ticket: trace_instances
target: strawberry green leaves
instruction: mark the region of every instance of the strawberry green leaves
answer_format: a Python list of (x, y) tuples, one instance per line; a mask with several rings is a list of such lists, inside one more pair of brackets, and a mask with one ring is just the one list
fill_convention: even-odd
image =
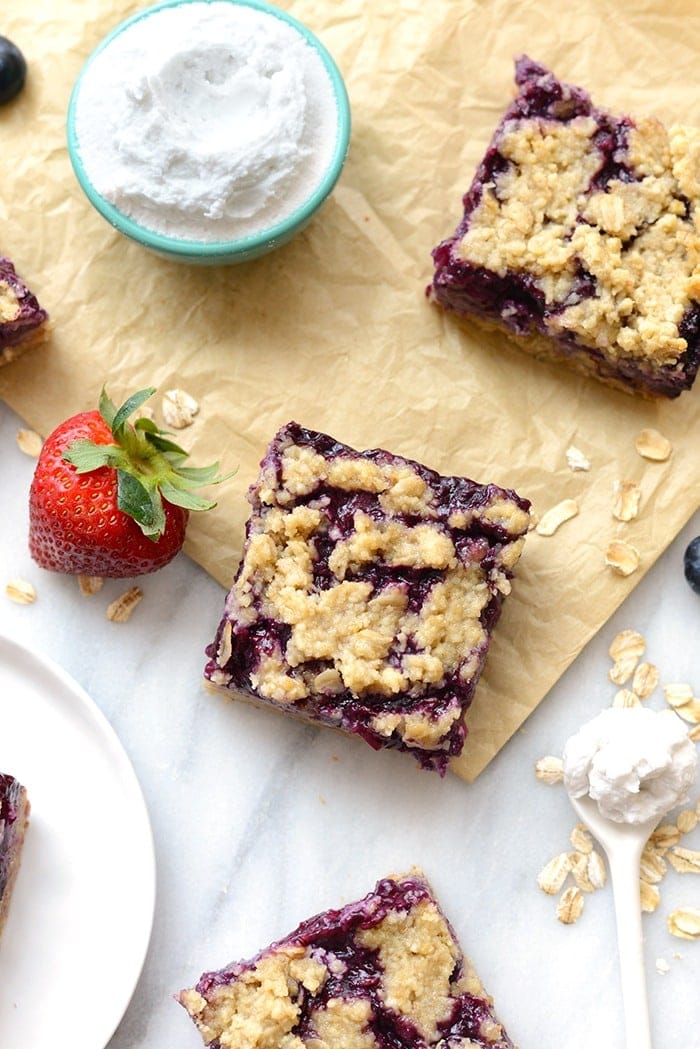
[(218, 484), (233, 474), (218, 476), (219, 464), (196, 468), (183, 466), (189, 455), (151, 420), (145, 417), (138, 417), (133, 424), (129, 420), (155, 391), (152, 386), (132, 394), (118, 409), (103, 388), (100, 396), (99, 413), (111, 431), (114, 444), (98, 444), (86, 439), (75, 440), (66, 449), (62, 457), (82, 475), (106, 467), (117, 471), (117, 507), (137, 523), (144, 535), (155, 540), (162, 536), (167, 522), (162, 500), (190, 511), (203, 511), (213, 508), (217, 503), (198, 494), (195, 489), (208, 485)]

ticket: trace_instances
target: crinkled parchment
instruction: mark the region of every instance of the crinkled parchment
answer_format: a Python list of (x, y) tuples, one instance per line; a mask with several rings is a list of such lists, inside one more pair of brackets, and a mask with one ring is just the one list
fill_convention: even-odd
[[(352, 143), (346, 168), (332, 196), (306, 231), (277, 253), (236, 268), (188, 268), (148, 254), (115, 233), (87, 203), (73, 176), (65, 145), (65, 112), (74, 79), (87, 55), (110, 28), (142, 6), (125, 0), (25, 0), (5, 13), (2, 31), (23, 49), (29, 64), (29, 84), (17, 102), (0, 109), (2, 165), (0, 250), (10, 255), (53, 318), (52, 341), (0, 372), (0, 395), (44, 435), (67, 415), (93, 406), (104, 380), (115, 399), (145, 385), (184, 388), (202, 404), (193, 426), (179, 433), (198, 464), (217, 458), (239, 473), (218, 492), (218, 509), (192, 519), (186, 551), (225, 586), (237, 567), (248, 506), (244, 497), (268, 440), (290, 418), (361, 448), (381, 446), (448, 472), (509, 486), (531, 499), (538, 514), (565, 497), (577, 500), (581, 512), (549, 538), (530, 533), (468, 721), (471, 735), (454, 771), (470, 780), (488, 763), (665, 548), (700, 502), (700, 389), (658, 406), (633, 399), (555, 366), (538, 363), (431, 306), (423, 294), (431, 275), (430, 249), (454, 228), (461, 214), (461, 198), (512, 91), (513, 57), (525, 51), (569, 80), (587, 87), (597, 102), (616, 111), (658, 115), (666, 123), (700, 123), (700, 95), (696, 90), (700, 16), (693, 0), (673, 4), (596, 0), (568, 8), (554, 0), (508, 3), (497, 0), (282, 0), (282, 5), (307, 24), (331, 50), (346, 80), (353, 111)], [(641, 552), (641, 570), (624, 580), (604, 565), (604, 552), (611, 538), (624, 537)], [(673, 441), (673, 456), (665, 463), (647, 463), (633, 448), (636, 432), (651, 425)], [(638, 481), (642, 494), (639, 518), (623, 525), (611, 516), (615, 481)], [(572, 473), (564, 455), (572, 442), (590, 458), (591, 471)]]

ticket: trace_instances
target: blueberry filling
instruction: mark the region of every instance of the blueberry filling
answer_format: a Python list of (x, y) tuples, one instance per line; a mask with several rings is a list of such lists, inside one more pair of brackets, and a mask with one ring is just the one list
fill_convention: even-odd
[[(527, 530), (529, 503), (508, 490), (458, 477), (442, 476), (426, 467), (379, 449), (359, 453), (330, 437), (290, 423), (277, 434), (261, 464), (261, 478), (248, 495), (254, 512), (247, 526), (244, 553), (204, 674), (215, 683), (264, 702), (294, 701), (291, 713), (358, 735), (372, 746), (410, 750), (422, 766), (444, 772), (449, 757), (461, 752), (465, 736), (463, 714), (472, 699), (517, 554), (509, 552)], [(439, 614), (445, 602), (465, 604), (464, 644), (451, 639)], [(274, 557), (260, 569), (259, 550), (274, 546)], [(307, 522), (297, 537), (296, 520)], [(332, 645), (325, 637), (337, 631)]]
[(7, 319), (0, 321), (0, 355), (4, 348), (15, 346), (43, 324), (47, 320), (48, 314), (39, 304), (36, 297), (26, 286), (17, 274), (11, 261), (7, 258), (0, 256), (0, 306), (5, 299), (9, 308), (5, 311), (8, 315)]
[[(430, 1046), (460, 1045), (469, 1038), (471, 1046), (498, 1049), (512, 1049), (512, 1043), (495, 1017), (489, 998), (474, 973), (468, 993), (464, 988), (464, 960), (452, 930), (423, 879), (415, 873), (400, 879), (385, 878), (363, 899), (336, 910), (326, 911), (300, 924), (296, 930), (250, 959), (202, 975), (193, 992), (181, 992), (180, 1001), (207, 1033), (220, 1030), (216, 1002), (222, 1002), (221, 1041), (232, 1012), (225, 991), (240, 981), (245, 986), (255, 985), (256, 974), (276, 958), (303, 957), (322, 968), (323, 976), (312, 989), (301, 979), (288, 987), (294, 1010), (286, 1037), (294, 1036), (306, 1044), (314, 1044), (325, 1012), (340, 1003), (365, 1005), (355, 1022), (358, 1041), (346, 1030), (347, 1045), (359, 1044), (369, 1030), (378, 1049), (426, 1049)], [(407, 980), (416, 982), (415, 998), (428, 997), (438, 1003), (434, 1031), (431, 1036), (414, 998), (402, 1003), (392, 996), (382, 952), (383, 925), (387, 918), (393, 947), (400, 947), (402, 935), (406, 937), (406, 957), (411, 960), (413, 937), (427, 932), (450, 946), (450, 972), (443, 961), (425, 970), (405, 973)], [(221, 1043), (216, 1037), (206, 1043), (213, 1049), (219, 1049)], [(259, 1017), (260, 1029), (265, 1029), (266, 1017)], [(424, 950), (430, 949), (423, 938)]]
[[(695, 236), (695, 201), (682, 183), (682, 163), (652, 177), (644, 150), (664, 154), (654, 137), (666, 132), (597, 109), (584, 89), (562, 83), (545, 67), (524, 56), (516, 62), (517, 96), (504, 115), (463, 199), (464, 213), (453, 235), (433, 249), (435, 273), (427, 295), (445, 308), (505, 329), (524, 350), (568, 362), (617, 386), (651, 396), (675, 397), (692, 386), (700, 364), (700, 338), (695, 301), (685, 302), (677, 333), (669, 332), (668, 317), (677, 314), (679, 301), (669, 301), (669, 294), (679, 295), (688, 256), (680, 247)], [(550, 145), (542, 164), (556, 159), (563, 196), (543, 204), (538, 164), (530, 159), (540, 137)], [(667, 274), (667, 225), (655, 236), (656, 221), (680, 221), (676, 272)], [(531, 205), (531, 227), (523, 237), (523, 250), (514, 251), (525, 205)], [(652, 293), (639, 276), (640, 266), (658, 277)], [(503, 222), (490, 239), (479, 239), (493, 222)], [(605, 238), (610, 237), (610, 261), (604, 265)], [(620, 283), (620, 265), (630, 268), (627, 282)], [(652, 194), (647, 185), (653, 177), (661, 179)], [(512, 193), (520, 212), (508, 210)], [(579, 205), (573, 219), (565, 207)], [(583, 178), (582, 188), (570, 180), (574, 176)], [(621, 262), (614, 262), (621, 245)], [(626, 252), (636, 253), (628, 264)], [(586, 150), (580, 143), (589, 134)]]
[(0, 901), (7, 886), (11, 870), (17, 838), (17, 821), (22, 801), (23, 789), (19, 782), (11, 776), (6, 774), (0, 774)]

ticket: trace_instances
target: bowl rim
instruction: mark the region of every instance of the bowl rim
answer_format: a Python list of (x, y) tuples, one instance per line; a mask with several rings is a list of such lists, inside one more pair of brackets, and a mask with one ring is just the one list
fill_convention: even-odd
[[(331, 54), (310, 29), (292, 15), (263, 0), (161, 0), (133, 14), (115, 26), (92, 51), (81, 68), (72, 89), (67, 110), (66, 131), (69, 158), (79, 184), (95, 209), (118, 231), (144, 246), (157, 252), (179, 256), (192, 256), (215, 259), (225, 255), (249, 255), (280, 239), (289, 239), (290, 234), (307, 222), (333, 189), (341, 173), (349, 147), (351, 127), (351, 113), (349, 99), (343, 78)], [(92, 184), (82, 161), (75, 125), (76, 108), (84, 73), (101, 52), (133, 24), (166, 8), (183, 6), (191, 3), (225, 3), (240, 7), (249, 7), (279, 19), (297, 31), (318, 54), (330, 79), (335, 100), (337, 117), (335, 146), (325, 173), (310, 196), (283, 220), (258, 232), (230, 240), (206, 241), (168, 236), (145, 226), (131, 218), (102, 196)]]

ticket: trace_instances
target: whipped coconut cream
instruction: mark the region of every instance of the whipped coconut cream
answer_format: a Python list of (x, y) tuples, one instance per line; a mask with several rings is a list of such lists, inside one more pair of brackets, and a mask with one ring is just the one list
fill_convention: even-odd
[(79, 154), (89, 180), (102, 196), (135, 221), (165, 235), (208, 242), (232, 239), (260, 232), (282, 220), (310, 197), (330, 166), (337, 138), (338, 115), (331, 78), (319, 54), (293, 26), (272, 15), (241, 4), (198, 1), (162, 8), (132, 23), (97, 53), (85, 69), (75, 100), (75, 129)]
[(696, 775), (698, 760), (696, 748), (688, 737), (685, 725), (672, 710), (656, 711), (649, 708), (606, 708), (566, 742), (563, 755), (565, 787), (573, 798), (587, 794), (596, 801), (602, 814), (615, 822), (635, 824), (658, 818), (676, 806), (685, 802)]

